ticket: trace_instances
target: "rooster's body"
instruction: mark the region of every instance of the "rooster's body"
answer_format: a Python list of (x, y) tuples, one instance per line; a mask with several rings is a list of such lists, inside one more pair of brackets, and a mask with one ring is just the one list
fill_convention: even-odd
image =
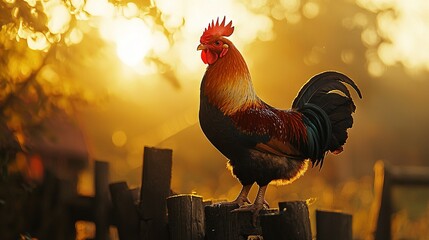
[(234, 202), (241, 206), (248, 202), (247, 195), (252, 185), (256, 182), (260, 187), (255, 203), (244, 208), (259, 211), (265, 203), (264, 196), (267, 185), (272, 181), (287, 183), (294, 181), (306, 171), (309, 161), (314, 165), (322, 164), (326, 152), (340, 153), (347, 138), (347, 129), (351, 127), (353, 122), (351, 115), (355, 108), (349, 92), (343, 82), (350, 85), (361, 95), (359, 90), (352, 80), (342, 74), (335, 72), (327, 72), (317, 75), (309, 80), (299, 93), (290, 110), (280, 110), (265, 103), (257, 96), (253, 88), (249, 71), (243, 57), (233, 44), (226, 37), (232, 34), (231, 22), (225, 26), (225, 18), (222, 23), (214, 22), (206, 29), (201, 38), (198, 50), (202, 50), (202, 62), (209, 64), (206, 71), (201, 84), (199, 117), (202, 130), (213, 145), (224, 155), (228, 158), (233, 173), (243, 185), (242, 191)]

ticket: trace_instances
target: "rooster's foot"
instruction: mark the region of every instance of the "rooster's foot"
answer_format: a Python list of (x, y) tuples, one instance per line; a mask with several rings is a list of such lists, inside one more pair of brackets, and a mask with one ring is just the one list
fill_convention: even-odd
[(263, 204), (257, 203), (255, 203), (247, 205), (243, 205), (236, 209), (231, 212), (242, 212), (247, 211), (259, 213), (260, 210), (264, 209), (268, 209), (269, 207), (268, 202), (264, 201), (264, 203)]
[(251, 203), (247, 196), (253, 184), (249, 184), (247, 185), (243, 185), (242, 189), (237, 197), (234, 201), (230, 202), (223, 202), (216, 204), (219, 206), (236, 206), (241, 207), (247, 204), (249, 204)]
[(216, 205), (219, 206), (233, 206), (235, 205), (241, 208), (241, 207), (248, 206), (245, 204), (249, 204), (251, 203), (249, 199), (246, 197), (244, 198), (237, 198), (236, 200), (228, 202), (229, 201), (217, 203)]

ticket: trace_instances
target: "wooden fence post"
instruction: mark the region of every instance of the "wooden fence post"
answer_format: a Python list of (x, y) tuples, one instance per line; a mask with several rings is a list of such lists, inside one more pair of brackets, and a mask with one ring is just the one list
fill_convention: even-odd
[(374, 170), (375, 174), (374, 183), (375, 191), (379, 193), (378, 195), (376, 194), (374, 201), (379, 205), (378, 214), (376, 217), (376, 227), (374, 235), (376, 240), (391, 240), (391, 218), (392, 208), (391, 197), (392, 177), (390, 171), (388, 171), (382, 161), (377, 161), (374, 166)]
[(375, 196), (374, 203), (375, 209), (373, 218), (374, 220), (372, 228), (376, 240), (391, 240), (392, 194), (392, 188), (395, 186), (429, 186), (429, 167), (405, 166), (390, 166), (389, 164), (382, 161), (377, 161), (374, 166), (374, 184)]
[(278, 214), (271, 214), (261, 215), (261, 223), (264, 240), (311, 240), (311, 228), (310, 224), (308, 207), (306, 201), (295, 201), (291, 202), (279, 202), (279, 210), (280, 210)]
[[(206, 231), (205, 229), (206, 240), (247, 240), (249, 236), (258, 236), (262, 235), (262, 231), (260, 223), (260, 217), (257, 218), (256, 226), (253, 225), (253, 213), (249, 211), (230, 212), (238, 207), (238, 205), (227, 205), (213, 204), (205, 207)], [(278, 212), (277, 209), (260, 210), (260, 216), (271, 213)]]
[(316, 210), (316, 222), (317, 240), (352, 240), (353, 236), (352, 235), (352, 215), (338, 212), (332, 212), (326, 211)]
[(110, 206), (108, 184), (109, 180), (109, 163), (101, 161), (95, 161), (95, 175), (94, 173), (95, 181), (94, 179), (95, 186), (94, 209), (95, 213), (94, 216), (94, 220), (96, 227), (96, 233), (95, 240), (104, 240), (109, 239), (109, 204)]
[(114, 211), (115, 220), (118, 231), (119, 237), (121, 240), (125, 240), (129, 239), (132, 240), (136, 240), (140, 238), (140, 218), (138, 214), (137, 207), (134, 203), (133, 197), (131, 191), (130, 191), (126, 182), (120, 182), (116, 183), (113, 183), (109, 185), (110, 190), (112, 198), (112, 202)]
[(236, 228), (236, 215), (230, 212), (238, 207), (238, 205), (222, 205), (214, 204), (205, 207), (204, 212), (205, 210), (205, 232), (206, 240), (238, 240), (239, 236), (238, 232)]
[(170, 240), (204, 240), (204, 215), (203, 200), (201, 196), (194, 195), (190, 194), (180, 194), (182, 195), (177, 195), (167, 198), (168, 218), (168, 222), (170, 233)]
[(168, 240), (169, 237), (167, 224), (166, 203), (166, 199), (170, 194), (171, 173), (172, 165), (172, 150), (168, 149), (161, 149), (146, 147), (144, 148), (142, 177), (142, 183), (140, 199), (140, 207), (143, 220), (142, 227), (142, 238), (152, 240)]

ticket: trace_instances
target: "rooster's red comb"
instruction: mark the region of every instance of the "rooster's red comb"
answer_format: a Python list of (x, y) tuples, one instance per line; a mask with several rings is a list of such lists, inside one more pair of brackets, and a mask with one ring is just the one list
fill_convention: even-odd
[(230, 36), (233, 32), (234, 31), (234, 27), (232, 27), (232, 21), (230, 21), (226, 26), (225, 23), (226, 18), (225, 16), (220, 24), (219, 23), (219, 18), (217, 18), (216, 24), (213, 19), (212, 21), (204, 31), (202, 37), (201, 35), (200, 42), (202, 43), (206, 43), (215, 38), (222, 36), (226, 36), (226, 37)]

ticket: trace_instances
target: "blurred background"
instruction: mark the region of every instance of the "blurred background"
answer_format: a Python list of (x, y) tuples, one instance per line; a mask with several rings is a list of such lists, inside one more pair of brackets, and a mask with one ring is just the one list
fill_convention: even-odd
[[(0, 156), (1, 176), (0, 203), (3, 212), (12, 200), (14, 217), (4, 218), (1, 228), (23, 233), (34, 213), (27, 203), (49, 177), (67, 179), (80, 195), (94, 194), (92, 175), (94, 160), (109, 161), (111, 168), (110, 181), (127, 181), (131, 187), (139, 187), (141, 181), (143, 146), (151, 146), (173, 149), (172, 191), (179, 193), (197, 193), (207, 199), (233, 199), (241, 187), (226, 168), (226, 160), (206, 139), (198, 125), (199, 84), (206, 67), (196, 50), (201, 34), (211, 20), (224, 16), (233, 22), (236, 31), (230, 38), (239, 49), (248, 63), (258, 95), (273, 107), (288, 108), (301, 87), (311, 76), (326, 70), (337, 70), (351, 77), (362, 90), (363, 100), (354, 95), (357, 109), (344, 153), (336, 156), (328, 155), (323, 169), (310, 169), (305, 176), (291, 185), (268, 188), (267, 199), (275, 208), (277, 201), (313, 199), (311, 208), (336, 209), (353, 214), (353, 231), (356, 239), (371, 239), (371, 210), (374, 202), (373, 165), (379, 159), (396, 166), (429, 166), (429, 113), (426, 94), (429, 89), (429, 2), (422, 0), (409, 1), (401, 0), (233, 0), (202, 1), (198, 0), (167, 1), (163, 0), (0, 0)], [(427, 189), (396, 189), (394, 199), (397, 210), (393, 218), (393, 239), (428, 239), (429, 195)]]

